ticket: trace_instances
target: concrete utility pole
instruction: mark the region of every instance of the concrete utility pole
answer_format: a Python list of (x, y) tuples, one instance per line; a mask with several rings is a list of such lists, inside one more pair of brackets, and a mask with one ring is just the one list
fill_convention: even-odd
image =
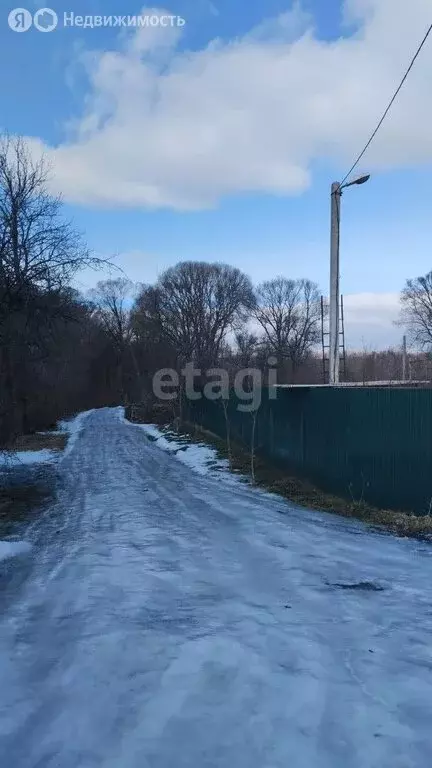
[(339, 384), (340, 358), (340, 268), (339, 262), (340, 240), (340, 219), (342, 190), (351, 186), (364, 184), (369, 180), (370, 175), (365, 175), (343, 184), (334, 181), (331, 187), (331, 249), (330, 274), (329, 343), (329, 384), (334, 385)]
[(330, 295), (329, 318), (329, 383), (333, 385), (339, 383), (340, 352), (339, 348), (340, 290), (339, 285), (340, 279), (339, 256), (340, 232), (340, 216), (341, 188), (339, 183), (334, 182), (331, 187), (331, 245), (330, 268)]

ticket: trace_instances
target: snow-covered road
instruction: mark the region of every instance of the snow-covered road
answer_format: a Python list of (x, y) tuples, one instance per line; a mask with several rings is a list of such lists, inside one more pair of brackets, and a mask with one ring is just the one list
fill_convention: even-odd
[(58, 498), (28, 535), (32, 550), (0, 564), (0, 765), (5, 768), (416, 768), (429, 767), (432, 748), (432, 550), (429, 545), (372, 532), (355, 523), (294, 508), (282, 500), (221, 476), (202, 476), (150, 441), (141, 429), (123, 422), (117, 409), (92, 412), (60, 465), (61, 483)]

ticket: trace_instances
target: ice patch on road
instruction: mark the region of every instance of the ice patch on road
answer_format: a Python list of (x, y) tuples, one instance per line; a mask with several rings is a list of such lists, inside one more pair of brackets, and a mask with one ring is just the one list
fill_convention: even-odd
[(24, 541), (0, 541), (0, 562), (4, 560), (12, 558), (18, 555), (24, 554), (28, 553), (31, 549), (31, 545)]

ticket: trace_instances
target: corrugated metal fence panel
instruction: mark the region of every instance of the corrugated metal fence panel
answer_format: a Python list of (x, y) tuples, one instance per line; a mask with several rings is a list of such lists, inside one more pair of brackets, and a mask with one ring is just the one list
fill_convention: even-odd
[[(264, 390), (256, 421), (255, 445), (257, 449), (291, 471), (311, 480), (324, 489), (349, 499), (360, 500), (382, 507), (414, 511), (418, 514), (428, 514), (432, 497), (432, 389), (360, 388), (311, 388), (279, 389), (276, 400), (269, 400), (268, 392)], [(224, 411), (220, 402), (203, 399), (189, 404), (189, 418), (224, 438), (226, 434)], [(253, 421), (252, 414), (239, 411), (237, 399), (233, 394), (227, 406), (232, 437), (250, 446)]]
[[(361, 500), (383, 507), (411, 510), (421, 514), (428, 512), (432, 494), (432, 389), (374, 389), (365, 387), (356, 389), (304, 389), (299, 399), (297, 390), (284, 390), (278, 399), (280, 439), (275, 451), (281, 456), (289, 450), (289, 463), (301, 473), (325, 489), (350, 499)], [(298, 445), (303, 441), (303, 457), (300, 462), (292, 443), (293, 427), (298, 424), (298, 410), (303, 418), (302, 436), (298, 430)]]

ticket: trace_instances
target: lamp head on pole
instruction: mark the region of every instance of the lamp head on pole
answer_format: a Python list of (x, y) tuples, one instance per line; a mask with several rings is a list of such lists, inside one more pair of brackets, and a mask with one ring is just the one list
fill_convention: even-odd
[(370, 178), (370, 174), (360, 176), (352, 181), (342, 185), (341, 189), (351, 186), (356, 185), (361, 185), (367, 182)]

